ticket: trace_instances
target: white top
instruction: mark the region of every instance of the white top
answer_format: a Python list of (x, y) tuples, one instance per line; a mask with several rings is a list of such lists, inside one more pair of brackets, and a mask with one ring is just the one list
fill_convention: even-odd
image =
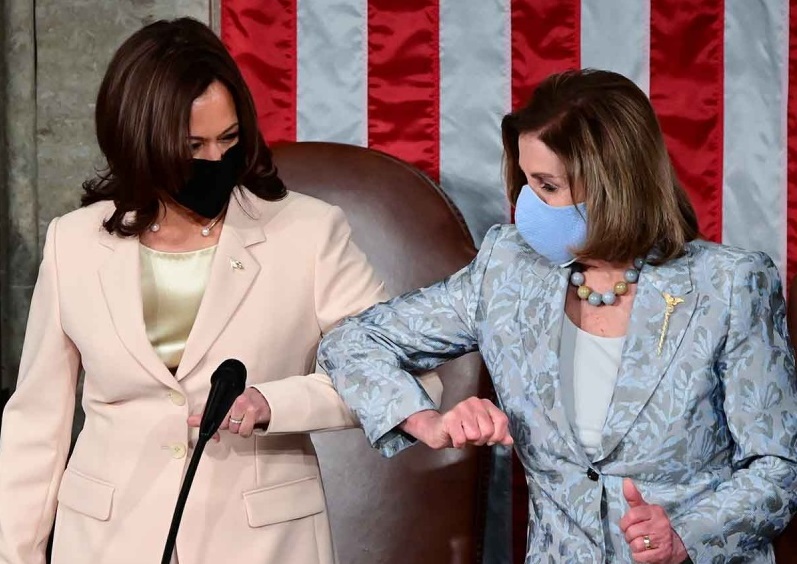
[(140, 244), (141, 284), (144, 320), (148, 338), (156, 353), (170, 370), (175, 371), (180, 363), (188, 337), (194, 324), (210, 273), (211, 266), (216, 249), (215, 245), (201, 250), (184, 252), (173, 252), (157, 251)]
[(601, 443), (602, 432), (617, 378), (625, 337), (601, 337), (586, 332), (577, 327), (565, 313), (560, 348), (560, 380), (565, 410), (577, 438), (590, 458), (596, 453)]

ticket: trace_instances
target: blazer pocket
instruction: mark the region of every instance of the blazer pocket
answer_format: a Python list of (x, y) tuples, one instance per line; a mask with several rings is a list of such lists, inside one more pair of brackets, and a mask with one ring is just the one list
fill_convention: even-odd
[(114, 490), (114, 486), (102, 481), (88, 476), (70, 468), (66, 468), (62, 478), (57, 498), (59, 503), (77, 512), (102, 521), (107, 521), (110, 517)]
[(273, 486), (247, 491), (243, 493), (248, 522), (251, 527), (259, 527), (302, 518), (323, 512), (325, 508), (325, 502), (322, 487), (318, 478), (313, 476)]

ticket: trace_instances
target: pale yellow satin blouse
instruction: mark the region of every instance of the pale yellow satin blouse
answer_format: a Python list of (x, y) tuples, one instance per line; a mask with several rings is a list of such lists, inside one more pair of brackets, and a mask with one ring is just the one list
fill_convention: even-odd
[(140, 244), (141, 280), (144, 320), (148, 338), (158, 356), (170, 370), (175, 371), (181, 360), (186, 343), (197, 314), (208, 280), (216, 246), (189, 252), (169, 252), (157, 251)]

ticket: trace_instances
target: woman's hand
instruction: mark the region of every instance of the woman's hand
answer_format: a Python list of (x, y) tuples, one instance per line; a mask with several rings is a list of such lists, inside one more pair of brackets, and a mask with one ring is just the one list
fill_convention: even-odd
[[(245, 438), (251, 436), (255, 426), (268, 424), (271, 416), (271, 409), (265, 397), (255, 388), (249, 387), (235, 400), (230, 410), (222, 422), (219, 429), (228, 431), (237, 434)], [(193, 414), (188, 419), (188, 425), (192, 427), (199, 427), (201, 422), (202, 414)], [(218, 432), (213, 438), (218, 441)]]
[(632, 480), (625, 478), (623, 484), (623, 493), (629, 505), (629, 510), (621, 519), (619, 524), (631, 549), (633, 558), (637, 562), (659, 564), (679, 564), (688, 559), (688, 554), (681, 539), (672, 528), (670, 521), (663, 507), (646, 502)]
[(486, 444), (491, 445), (498, 443), (509, 446), (513, 444), (513, 440), (509, 433), (507, 416), (488, 400), (471, 397), (464, 400), (442, 415), (436, 411), (430, 410), (421, 411), (410, 416), (400, 425), (401, 429), (434, 449), (440, 449), (449, 447), (460, 448), (468, 444), (482, 445)]

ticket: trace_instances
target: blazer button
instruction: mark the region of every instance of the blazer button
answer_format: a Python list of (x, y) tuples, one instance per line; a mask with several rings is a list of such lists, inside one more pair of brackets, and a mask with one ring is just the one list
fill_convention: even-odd
[(590, 468), (588, 468), (586, 474), (589, 479), (596, 482), (599, 480), (599, 475), (594, 469)]
[(177, 406), (181, 406), (185, 405), (186, 401), (185, 397), (181, 393), (174, 391), (169, 391), (169, 397), (173, 404)]
[(171, 446), (172, 457), (175, 459), (181, 459), (185, 457), (187, 450), (185, 445), (177, 443), (179, 444), (175, 444)]

